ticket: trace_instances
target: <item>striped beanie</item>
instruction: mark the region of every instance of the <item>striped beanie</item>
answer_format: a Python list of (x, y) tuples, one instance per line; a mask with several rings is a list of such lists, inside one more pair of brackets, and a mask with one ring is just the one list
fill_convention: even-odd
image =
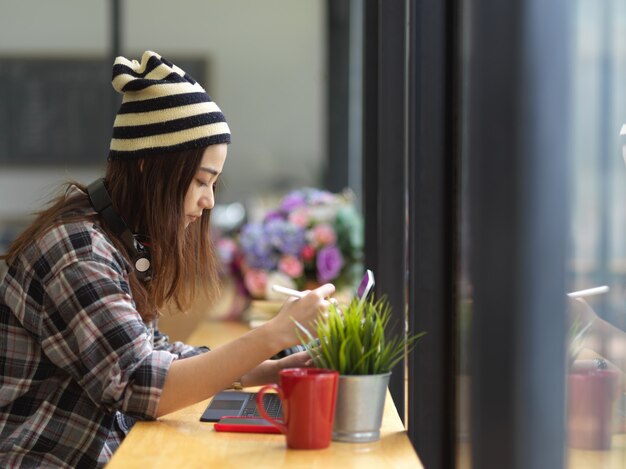
[(147, 51), (143, 54), (140, 64), (135, 60), (130, 61), (124, 57), (117, 57), (113, 67), (112, 82), (113, 88), (124, 96), (115, 120), (109, 155), (109, 159), (140, 157), (205, 147), (213, 144), (230, 143), (230, 130), (223, 114), (199, 83), (181, 69), (155, 52)]

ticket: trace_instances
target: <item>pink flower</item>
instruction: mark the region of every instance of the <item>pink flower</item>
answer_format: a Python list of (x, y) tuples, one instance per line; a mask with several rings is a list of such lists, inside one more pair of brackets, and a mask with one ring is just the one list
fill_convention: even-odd
[(279, 261), (279, 269), (283, 272), (289, 276), (293, 278), (297, 278), (301, 276), (303, 272), (303, 264), (295, 256), (291, 255), (286, 255), (281, 257)]
[(299, 208), (289, 214), (288, 219), (291, 223), (301, 228), (305, 228), (309, 225), (310, 221), (310, 216), (309, 211), (305, 208)]
[(318, 225), (313, 228), (313, 239), (317, 245), (328, 245), (335, 244), (337, 237), (335, 232), (333, 228), (328, 224), (324, 223)]
[(248, 269), (244, 275), (244, 283), (247, 289), (252, 296), (259, 298), (263, 298), (265, 295), (267, 283), (267, 272), (257, 269)]
[(315, 255), (315, 249), (314, 247), (310, 245), (306, 245), (301, 251), (301, 256), (304, 262), (308, 262), (314, 259)]

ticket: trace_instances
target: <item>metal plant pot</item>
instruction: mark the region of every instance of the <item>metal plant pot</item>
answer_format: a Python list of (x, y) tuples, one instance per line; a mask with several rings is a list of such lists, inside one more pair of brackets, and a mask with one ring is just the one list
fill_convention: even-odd
[(373, 375), (340, 375), (338, 389), (333, 430), (333, 440), (345, 442), (370, 442), (379, 440), (386, 393), (391, 372), (383, 374)]

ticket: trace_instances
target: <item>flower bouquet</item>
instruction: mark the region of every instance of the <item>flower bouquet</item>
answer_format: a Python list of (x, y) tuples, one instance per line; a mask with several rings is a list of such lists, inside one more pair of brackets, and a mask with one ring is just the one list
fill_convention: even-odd
[(279, 201), (278, 206), (264, 213), (259, 220), (249, 222), (232, 238), (220, 240), (218, 246), (220, 257), (230, 265), (231, 273), (239, 280), (246, 295), (257, 300), (284, 301), (284, 297), (270, 289), (275, 284), (301, 290), (314, 288), (329, 281), (339, 289), (352, 293), (363, 272), (363, 220), (355, 207), (353, 193), (346, 191), (338, 194), (313, 188), (305, 188), (292, 191)]

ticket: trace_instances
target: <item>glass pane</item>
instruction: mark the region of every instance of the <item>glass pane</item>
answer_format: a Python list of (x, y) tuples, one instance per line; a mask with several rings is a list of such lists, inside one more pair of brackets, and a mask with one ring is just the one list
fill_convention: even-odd
[[(569, 81), (563, 84), (570, 92), (570, 112), (562, 112), (569, 126), (569, 225), (567, 273), (568, 293), (583, 291), (581, 295), (571, 295), (567, 302), (568, 335), (566, 389), (562, 404), (567, 408), (565, 449), (568, 468), (626, 468), (626, 232), (626, 134), (626, 109), (626, 2), (622, 0), (573, 0), (563, 19), (571, 22), (570, 65)], [(456, 467), (466, 469), (471, 467), (469, 344), (472, 309), (472, 282), (468, 273), (469, 226), (467, 166), (467, 134), (468, 111), (466, 90), (468, 71), (472, 65), (468, 31), (464, 26), (460, 44), (462, 50), (461, 119), (461, 195), (459, 206), (458, 301), (457, 438), (458, 457)]]
[(626, 3), (620, 0), (600, 2), (592, 0), (577, 0), (572, 11), (574, 21), (571, 68), (571, 107), (570, 214), (571, 218), (570, 235), (571, 249), (567, 271), (570, 292), (606, 285), (602, 290), (593, 290), (589, 296), (569, 299), (569, 350), (567, 442), (570, 468), (592, 467), (596, 468), (622, 467), (626, 460), (625, 403), (623, 372), (626, 368), (626, 314), (624, 298), (626, 286), (626, 213), (623, 207), (626, 200), (626, 175), (619, 133), (626, 120)]

